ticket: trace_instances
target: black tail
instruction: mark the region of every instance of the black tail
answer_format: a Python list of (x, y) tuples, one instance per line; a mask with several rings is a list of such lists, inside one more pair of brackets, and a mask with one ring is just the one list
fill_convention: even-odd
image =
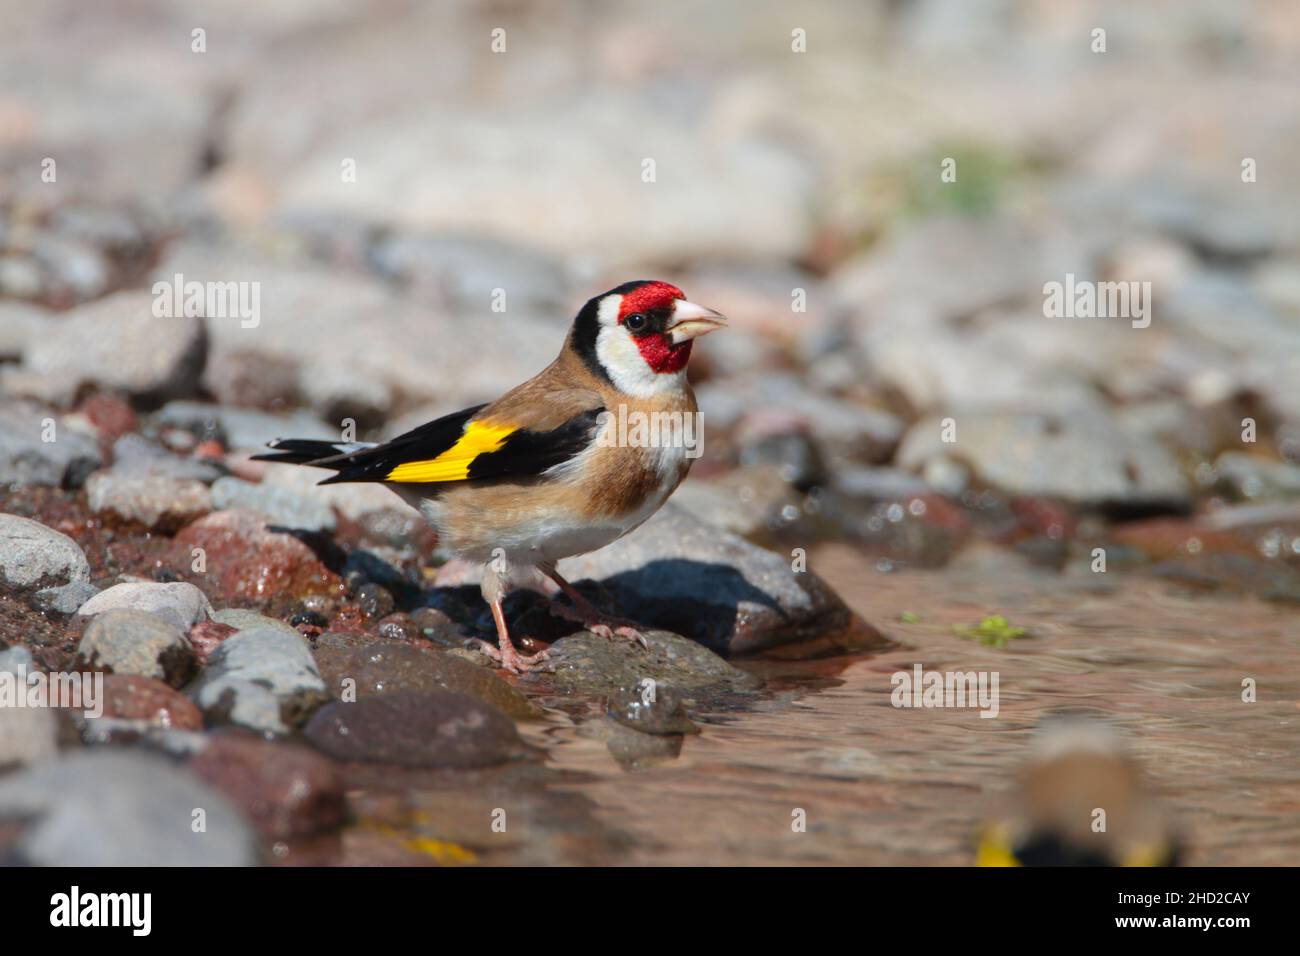
[(347, 455), (367, 447), (365, 443), (332, 442), (319, 440), (299, 439), (278, 439), (267, 444), (274, 452), (252, 456), (254, 460), (310, 465), (319, 463), (319, 467), (338, 469), (346, 464), (341, 462), (336, 465), (325, 460)]

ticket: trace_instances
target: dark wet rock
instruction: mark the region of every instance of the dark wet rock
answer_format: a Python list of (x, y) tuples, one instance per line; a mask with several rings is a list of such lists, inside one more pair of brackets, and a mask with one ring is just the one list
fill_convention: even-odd
[(954, 415), (956, 440), (945, 444), (940, 417), (924, 419), (910, 429), (898, 453), (899, 465), (920, 472), (935, 455), (953, 458), (967, 464), (984, 483), (1015, 495), (1054, 497), (1080, 503), (1163, 504), (1174, 507), (1188, 502), (1189, 489), (1175, 459), (1160, 444), (1129, 435), (1103, 414), (1081, 409), (1070, 415), (1045, 415), (1004, 412), (973, 412)]
[(374, 619), (382, 618), (393, 612), (395, 604), (392, 594), (383, 586), (372, 583), (368, 583), (361, 586), (357, 592), (357, 600), (367, 617)]
[[(254, 865), (259, 862), (255, 835), (224, 796), (163, 757), (130, 750), (101, 748), (74, 753), (62, 759), (44, 762), (0, 779), (0, 820), (21, 830), (10, 851), (15, 861), (40, 866), (220, 866)], [(196, 811), (202, 811), (203, 832), (195, 832)]]
[(586, 721), (579, 726), (578, 732), (580, 736), (593, 738), (604, 742), (611, 755), (624, 769), (632, 771), (644, 769), (667, 760), (675, 759), (680, 755), (685, 737), (683, 734), (650, 734), (641, 732), (609, 717), (603, 717), (597, 720)]
[(61, 320), (56, 330), (34, 343), (25, 354), (25, 369), (42, 376), (72, 376), (76, 381), (119, 390), (141, 401), (158, 402), (195, 393), (207, 353), (207, 335), (202, 319), (179, 315), (159, 319), (152, 312), (154, 296), (143, 292), (122, 292), (76, 308)]
[(202, 717), (196, 706), (185, 696), (161, 681), (135, 674), (111, 673), (104, 676), (104, 718), (146, 722), (155, 726), (183, 731), (199, 731), (203, 729)]
[(250, 482), (234, 477), (225, 477), (216, 481), (212, 487), (212, 499), (216, 510), (241, 509), (254, 511), (265, 516), (271, 525), (315, 531), (334, 531), (335, 519), (333, 511), (322, 501), (298, 494), (286, 488)]
[(699, 729), (689, 718), (679, 693), (669, 685), (643, 680), (639, 685), (622, 687), (608, 697), (606, 703), (606, 712), (609, 717), (621, 724), (646, 734), (663, 735), (698, 733)]
[[(53, 412), (41, 404), (22, 400), (0, 399), (0, 483), (24, 485), (73, 486), (78, 476), (82, 477), (99, 465), (101, 458), (97, 445), (92, 439), (71, 429)], [(49, 422), (53, 422), (55, 441), (47, 441)]]
[(733, 666), (700, 644), (679, 635), (657, 630), (644, 632), (649, 645), (648, 649), (627, 640), (612, 640), (584, 631), (560, 639), (549, 649), (554, 672), (539, 677), (564, 693), (595, 697), (618, 697), (632, 688), (645, 688), (644, 681), (651, 680), (657, 686), (670, 686), (676, 693), (692, 696), (753, 690), (760, 682), (757, 678)]
[(101, 592), (82, 605), (78, 613), (89, 618), (108, 610), (125, 609), (147, 612), (172, 624), (184, 633), (195, 623), (210, 619), (212, 608), (205, 595), (193, 584), (182, 582), (166, 583), (144, 582), (129, 582), (116, 585)]
[(280, 630), (298, 637), (298, 632), (292, 624), (261, 614), (254, 610), (241, 608), (228, 608), (213, 612), (213, 620), (221, 624), (227, 625), (237, 631), (268, 628)]
[(137, 523), (148, 529), (169, 533), (213, 510), (213, 502), (207, 487), (196, 480), (179, 480), (157, 474), (124, 474), (113, 471), (101, 471), (90, 476), (86, 483), (89, 507), (93, 513), (112, 516), (122, 521)]
[(212, 654), (227, 638), (237, 632), (235, 628), (217, 621), (200, 621), (190, 628), (189, 639), (198, 657), (201, 664), (206, 665)]
[(466, 636), (462, 628), (443, 610), (433, 607), (421, 607), (412, 612), (411, 619), (421, 636), (437, 644), (458, 647), (463, 644)]
[(78, 649), (78, 655), (91, 668), (118, 674), (132, 674), (161, 680), (173, 687), (183, 686), (192, 678), (198, 667), (197, 655), (185, 634), (173, 621), (142, 611), (119, 608), (98, 613), (86, 628)]
[(827, 476), (825, 463), (816, 444), (808, 434), (799, 429), (783, 430), (739, 437), (741, 444), (739, 459), (741, 467), (763, 467), (774, 468), (783, 480), (792, 486), (804, 490), (824, 482)]
[(277, 597), (301, 597), (309, 593), (324, 594), (337, 593), (341, 583), (337, 575), (330, 571), (311, 548), (296, 536), (273, 529), (260, 515), (250, 511), (234, 510), (212, 513), (181, 530), (174, 542), (187, 565), (192, 548), (202, 548), (206, 556), (205, 581), (212, 581), (212, 590), (223, 602), (235, 600), (265, 602)]
[(517, 719), (537, 718), (540, 712), (521, 694), (494, 672), (437, 649), (387, 640), (377, 640), (368, 636), (331, 632), (322, 635), (316, 640), (315, 659), (329, 691), (341, 697), (348, 688), (354, 688), (356, 699), (397, 692), (431, 692), (443, 690), (474, 697)]
[(228, 448), (265, 450), (266, 443), (277, 438), (290, 437), (336, 440), (340, 437), (338, 429), (327, 426), (314, 416), (307, 413), (275, 414), (248, 409), (189, 401), (168, 402), (158, 413), (155, 419), (161, 424), (190, 431), (201, 439), (218, 439)]
[(807, 655), (879, 645), (879, 633), (854, 615), (828, 585), (810, 571), (793, 571), (791, 558), (757, 547), (737, 536), (703, 524), (670, 502), (636, 531), (596, 553), (560, 562), (560, 570), (571, 582), (594, 578), (609, 593), (621, 614), (644, 625), (683, 634), (722, 654), (739, 655), (779, 648), (785, 653)]
[(212, 735), (209, 744), (188, 763), (192, 772), (228, 798), (267, 840), (283, 840), (337, 828), (346, 821), (346, 809), (342, 776), (330, 760), (303, 746), (271, 741), (237, 731), (221, 731)]
[(327, 698), (326, 688), (305, 639), (276, 628), (255, 628), (234, 634), (221, 643), (212, 654), (204, 671), (188, 691), (210, 722), (231, 723), (264, 733), (284, 733), (301, 722)]
[(526, 751), (509, 716), (473, 697), (448, 691), (425, 692), (398, 691), (361, 699), (354, 703), (336, 702), (325, 706), (313, 716), (303, 732), (319, 750), (339, 760), (434, 768), (467, 768), (491, 766), (524, 756)]
[(215, 462), (193, 457), (180, 457), (164, 447), (137, 434), (122, 435), (113, 445), (113, 475), (129, 478), (145, 475), (157, 475), (177, 481), (198, 481), (208, 485), (224, 474), (224, 469)]
[(30, 519), (10, 514), (0, 514), (0, 587), (28, 590), (65, 586), (70, 583), (88, 581), (90, 573), (89, 565), (82, 550), (71, 538)]
[(376, 633), (381, 637), (387, 639), (407, 642), (411, 642), (421, 638), (421, 629), (415, 623), (410, 616), (402, 612), (396, 612), (388, 615), (379, 621), (375, 628)]

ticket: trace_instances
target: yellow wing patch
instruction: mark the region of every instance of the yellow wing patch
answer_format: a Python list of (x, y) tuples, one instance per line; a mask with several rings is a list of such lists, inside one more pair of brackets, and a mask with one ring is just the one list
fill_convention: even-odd
[(1010, 837), (1005, 825), (995, 825), (986, 828), (980, 841), (977, 852), (976, 865), (980, 867), (1018, 867), (1022, 864), (1015, 856), (1010, 844)]
[(394, 467), (385, 478), (390, 481), (419, 483), (457, 481), (467, 479), (471, 463), (480, 455), (498, 451), (509, 436), (518, 430), (518, 426), (481, 421), (470, 421), (466, 426), (463, 434), (451, 448), (432, 459), (402, 463)]

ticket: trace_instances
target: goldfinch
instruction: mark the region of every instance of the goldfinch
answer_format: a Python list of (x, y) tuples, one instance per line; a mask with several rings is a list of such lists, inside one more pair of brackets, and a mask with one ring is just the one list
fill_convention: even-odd
[(1181, 842), (1158, 799), (1147, 788), (1140, 765), (1106, 724), (1076, 718), (1051, 720), (1037, 735), (1014, 792), (1008, 795), (1003, 811), (985, 825), (980, 834), (976, 863), (981, 866), (1108, 866), (1149, 867), (1177, 865), (1182, 852)]
[(597, 550), (635, 529), (657, 511), (686, 476), (694, 456), (683, 429), (625, 428), (627, 422), (697, 422), (697, 404), (685, 373), (694, 339), (726, 325), (720, 313), (688, 302), (680, 289), (662, 281), (628, 282), (588, 301), (576, 316), (558, 357), (545, 370), (494, 401), (439, 418), (380, 445), (296, 439), (277, 440), (257, 459), (330, 469), (337, 473), (321, 482), (382, 482), (415, 508), (433, 525), (447, 549), (462, 559), (484, 563), (481, 591), (493, 613), (499, 645), (484, 648), (506, 670), (517, 673), (545, 666), (546, 651), (527, 657), (514, 648), (503, 613), (503, 600), (510, 588), (545, 574), (573, 601), (572, 609), (553, 604), (554, 611), (612, 639), (615, 635), (645, 641), (630, 623), (601, 614), (555, 570), (560, 559)]

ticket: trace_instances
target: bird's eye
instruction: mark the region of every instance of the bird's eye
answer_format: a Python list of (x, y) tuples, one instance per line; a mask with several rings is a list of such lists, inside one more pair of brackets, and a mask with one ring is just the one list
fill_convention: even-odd
[(647, 322), (647, 317), (641, 313), (635, 313), (628, 316), (625, 320), (625, 325), (630, 331), (635, 332), (643, 330), (646, 326)]

